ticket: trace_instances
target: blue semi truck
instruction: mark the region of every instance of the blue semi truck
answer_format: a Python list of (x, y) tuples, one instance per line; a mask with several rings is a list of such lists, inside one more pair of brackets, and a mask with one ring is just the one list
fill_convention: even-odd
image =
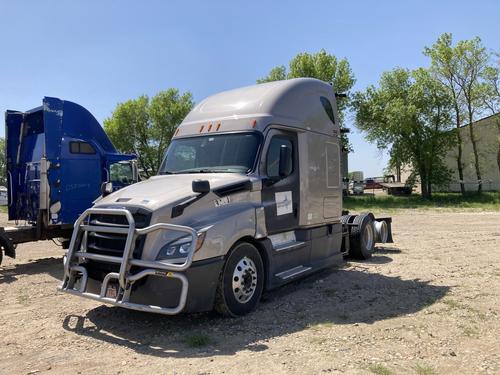
[(74, 223), (81, 213), (91, 206), (93, 201), (100, 196), (103, 184), (111, 182), (114, 190), (135, 183), (139, 179), (135, 154), (119, 154), (99, 123), (89, 111), (76, 103), (51, 97), (45, 97), (41, 106), (25, 112), (7, 110), (5, 116), (6, 151), (8, 202), (8, 219), (26, 223), (10, 227), (0, 227), (0, 264), (2, 260), (2, 252), (11, 257), (15, 258), (15, 245), (20, 243), (61, 237), (63, 246), (67, 244), (72, 232)]

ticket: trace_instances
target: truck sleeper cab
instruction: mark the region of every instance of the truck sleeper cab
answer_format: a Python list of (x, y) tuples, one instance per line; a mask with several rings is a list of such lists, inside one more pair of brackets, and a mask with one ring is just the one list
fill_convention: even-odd
[(75, 221), (101, 194), (101, 185), (106, 182), (112, 182), (115, 190), (133, 183), (138, 179), (135, 155), (119, 153), (109, 139), (100, 124), (88, 110), (73, 102), (51, 97), (44, 97), (42, 105), (25, 112), (9, 110), (5, 112), (6, 159), (8, 210), (9, 220), (25, 221), (27, 225), (11, 227), (0, 227), (0, 264), (2, 260), (2, 248), (6, 255), (15, 258), (15, 245), (19, 243), (55, 238), (64, 238), (63, 243), (69, 243)]
[(216, 309), (220, 313), (231, 316), (244, 315), (256, 307), (263, 292), (323, 268), (342, 262), (346, 254), (368, 259), (373, 252), (375, 242), (391, 241), (390, 218), (375, 219), (372, 214), (342, 215), (342, 188), (340, 172), (339, 121), (332, 86), (319, 80), (304, 78), (262, 84), (224, 92), (207, 98), (196, 106), (179, 126), (167, 151), (158, 175), (104, 197), (78, 219), (64, 263), (64, 280), (59, 290), (131, 309), (168, 314)]

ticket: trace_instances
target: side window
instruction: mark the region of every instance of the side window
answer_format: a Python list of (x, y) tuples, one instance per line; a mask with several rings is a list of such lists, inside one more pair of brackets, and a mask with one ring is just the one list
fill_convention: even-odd
[(288, 138), (283, 136), (275, 136), (271, 139), (267, 153), (266, 160), (266, 172), (268, 177), (279, 177), (279, 169), (280, 147), (284, 146), (288, 147), (291, 151), (290, 155), (289, 168), (288, 174), (291, 174), (294, 168), (293, 163), (293, 158), (294, 152), (293, 145), (292, 141)]
[(96, 152), (92, 145), (86, 142), (70, 142), (69, 147), (70, 145), (70, 153), (75, 154), (95, 154)]
[(131, 164), (127, 162), (117, 162), (110, 165), (110, 182), (114, 183), (118, 183), (129, 184), (133, 182), (133, 173)]
[(330, 101), (326, 97), (322, 96), (321, 95), (320, 100), (325, 111), (331, 121), (335, 124), (334, 114), (333, 112), (333, 108)]

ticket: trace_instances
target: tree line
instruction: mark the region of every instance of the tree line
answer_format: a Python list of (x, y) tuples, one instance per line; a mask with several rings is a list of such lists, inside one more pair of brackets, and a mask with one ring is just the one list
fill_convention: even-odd
[[(381, 75), (377, 85), (371, 85), (362, 91), (351, 92), (356, 80), (347, 58), (340, 59), (324, 50), (314, 53), (300, 53), (291, 59), (287, 66), (279, 65), (272, 69), (267, 76), (258, 79), (257, 83), (302, 77), (313, 77), (331, 83), (336, 92), (348, 94), (343, 98), (338, 98), (339, 115), (342, 120), (352, 114), (356, 127), (364, 133), (366, 139), (389, 153), (389, 167), (394, 170), (410, 164), (414, 172), (412, 178), (420, 180), (422, 196), (431, 198), (433, 187), (448, 184), (453, 173), (445, 165), (443, 158), (450, 149), (456, 148), (456, 162), (461, 191), (465, 194), (463, 145), (466, 140), (458, 129), (468, 124), (468, 137), (472, 145), (475, 175), (478, 181), (478, 192), (482, 191), (482, 173), (474, 121), (486, 114), (497, 114), (500, 110), (500, 54), (489, 52), (478, 37), (453, 43), (452, 34), (444, 33), (431, 47), (425, 47), (422, 53), (429, 58), (429, 66), (411, 70), (398, 67)], [(145, 95), (118, 104), (109, 118), (104, 120), (104, 129), (119, 151), (136, 154), (143, 175), (148, 178), (158, 170), (176, 128), (195, 105), (191, 92), (180, 93), (178, 89), (170, 88), (155, 95), (151, 98)], [(5, 156), (3, 151), (0, 155), (0, 184), (5, 184)], [(346, 149), (353, 151), (344, 132), (342, 142)], [(500, 140), (496, 149), (497, 163), (500, 172)], [(0, 145), (5, 151), (5, 140), (0, 137)], [(500, 120), (496, 119), (496, 124), (500, 135)]]
[[(500, 55), (489, 52), (478, 37), (453, 43), (452, 34), (444, 33), (431, 47), (425, 47), (423, 52), (429, 59), (429, 66), (411, 70), (399, 67), (382, 74), (377, 85), (371, 85), (359, 92), (351, 92), (356, 81), (348, 60), (339, 58), (322, 50), (316, 53), (299, 53), (287, 65), (280, 65), (272, 69), (267, 76), (257, 80), (258, 83), (301, 77), (311, 77), (332, 83), (334, 91), (349, 94), (344, 98), (339, 98), (338, 104), (341, 120), (351, 113), (357, 128), (361, 130), (368, 141), (389, 152), (389, 166), (395, 168), (410, 164), (414, 171), (413, 178), (420, 180), (422, 197), (430, 198), (434, 186), (444, 185), (450, 181), (452, 171), (446, 167), (443, 158), (452, 147), (457, 149), (457, 168), (462, 193), (466, 193), (463, 181), (464, 161), (463, 148), (464, 140), (459, 130), (463, 125), (469, 125), (468, 134), (473, 148), (475, 173), (478, 181), (478, 192), (482, 191), (480, 159), (474, 125), (476, 119), (487, 112), (496, 113), (500, 110)], [(176, 128), (194, 105), (191, 92), (181, 93), (176, 89), (170, 88), (150, 98), (144, 95), (117, 105), (111, 116), (104, 121), (104, 128), (117, 148), (122, 152), (137, 153), (139, 165), (144, 175), (148, 177), (157, 171)], [(347, 138), (343, 135), (343, 146), (352, 151)], [(500, 171), (500, 143), (497, 152), (498, 166)]]
[[(366, 90), (355, 93), (352, 103), (357, 127), (365, 132), (368, 140), (374, 142), (381, 148), (389, 148), (390, 166), (397, 168), (403, 165), (411, 165), (421, 184), (422, 197), (431, 198), (433, 186), (446, 185), (450, 180), (452, 171), (445, 166), (443, 159), (447, 152), (454, 147), (458, 150), (456, 160), (461, 192), (465, 195), (463, 140), (460, 128), (468, 124), (468, 136), (472, 145), (475, 173), (478, 183), (478, 192), (482, 192), (482, 173), (474, 121), (487, 112), (494, 114), (500, 110), (499, 80), (500, 66), (497, 55), (489, 52), (478, 37), (468, 40), (461, 40), (454, 44), (452, 34), (444, 33), (431, 47), (425, 47), (423, 53), (430, 59), (429, 66), (412, 70), (397, 68), (382, 74), (378, 86), (369, 86)], [(497, 147), (497, 162), (500, 171), (500, 141)]]

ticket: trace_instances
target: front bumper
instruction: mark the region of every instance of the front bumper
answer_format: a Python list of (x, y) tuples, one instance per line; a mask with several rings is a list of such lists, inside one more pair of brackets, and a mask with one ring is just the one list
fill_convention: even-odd
[[(128, 210), (122, 209), (108, 209), (92, 208), (85, 211), (76, 222), (67, 255), (64, 261), (64, 279), (58, 290), (113, 305), (135, 310), (171, 315), (180, 313), (186, 306), (189, 287), (189, 280), (185, 272), (191, 267), (197, 240), (197, 232), (192, 228), (178, 225), (161, 223), (136, 230), (134, 218)], [(133, 253), (137, 237), (159, 230), (174, 231), (190, 235), (192, 240), (184, 263), (180, 264), (163, 261), (147, 261), (133, 258)], [(180, 283), (180, 289), (177, 303), (169, 307), (145, 303), (134, 302), (134, 300), (147, 300), (147, 298), (131, 298), (131, 294), (141, 289), (133, 287), (140, 279), (143, 284), (148, 285), (148, 279), (155, 279), (159, 278), (177, 279)], [(87, 251), (86, 241), (88, 232), (112, 235), (127, 235), (122, 257), (98, 254)], [(91, 287), (87, 268), (84, 266), (87, 260), (97, 262), (119, 265), (119, 272), (110, 272), (105, 275), (99, 288)], [(123, 215), (129, 224), (125, 225), (95, 223), (91, 219), (91, 215)], [(116, 284), (116, 289), (112, 288)], [(134, 272), (131, 271), (134, 266)]]

